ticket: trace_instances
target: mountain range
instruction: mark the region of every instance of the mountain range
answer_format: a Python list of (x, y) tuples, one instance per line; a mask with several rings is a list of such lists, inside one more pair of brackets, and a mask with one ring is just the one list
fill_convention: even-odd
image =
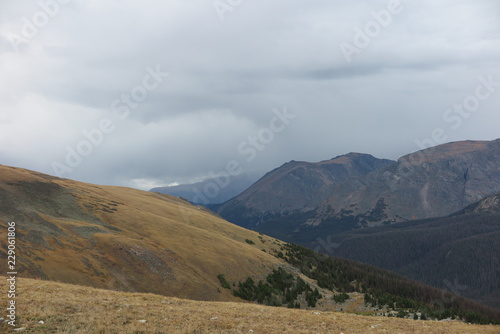
[(500, 190), (500, 139), (492, 141), (467, 141), (448, 143), (406, 155), (395, 161), (375, 158), (367, 154), (352, 153), (319, 163), (290, 162), (270, 172), (238, 196), (212, 209), (229, 221), (291, 242), (306, 244), (326, 234), (337, 233), (359, 228), (379, 226), (401, 222), (448, 215)]
[(408, 154), (395, 161), (379, 159), (367, 154), (351, 153), (318, 163), (298, 162), (292, 161), (270, 172), (241, 194), (221, 205), (211, 206), (214, 211), (233, 223), (327, 254), (356, 260), (389, 270), (440, 288), (450, 290), (494, 307), (500, 308), (500, 246), (498, 242), (500, 230), (499, 196), (500, 188), (500, 139), (492, 141), (464, 141), (445, 144)]

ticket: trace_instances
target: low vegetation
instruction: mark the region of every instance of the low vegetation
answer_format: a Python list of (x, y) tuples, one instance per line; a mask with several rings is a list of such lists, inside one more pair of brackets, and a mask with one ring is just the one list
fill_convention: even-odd
[(333, 298), (336, 303), (343, 303), (351, 297), (347, 294), (348, 293), (343, 292), (342, 293), (334, 295), (334, 297)]
[(472, 301), (420, 283), (386, 271), (364, 264), (350, 260), (329, 257), (297, 245), (287, 244), (284, 259), (289, 263), (298, 268), (306, 276), (316, 280), (320, 287), (345, 293), (352, 292), (365, 293), (365, 303), (374, 307), (391, 309), (396, 312), (402, 312), (425, 313), (427, 319), (436, 319), (457, 318), (471, 323), (486, 324), (491, 323), (500, 324), (500, 311), (492, 309)]
[(287, 273), (284, 269), (280, 267), (267, 276), (265, 281), (260, 281), (256, 284), (252, 278), (247, 278), (246, 281), (238, 283), (238, 288), (233, 291), (234, 296), (250, 301), (255, 301), (260, 304), (264, 304), (270, 306), (286, 306), (289, 308), (301, 308), (301, 300), (304, 300), (307, 307), (315, 307), (317, 302), (322, 296), (317, 289), (313, 289), (302, 279)]
[(224, 276), (224, 274), (219, 274), (217, 277), (219, 280), (223, 288), (228, 289), (230, 289), (230, 285), (229, 283)]
[[(478, 324), (500, 324), (500, 312), (469, 300), (380, 269), (354, 261), (330, 257), (315, 252), (297, 245), (285, 244), (273, 252), (275, 256), (283, 259), (290, 264), (299, 269), (302, 274), (311, 279), (316, 281), (319, 287), (331, 291), (336, 291), (332, 298), (335, 303), (342, 304), (351, 298), (349, 294), (355, 292), (364, 294), (364, 304), (373, 310), (378, 310), (380, 314), (391, 317), (410, 318), (416, 320), (432, 320), (455, 319)], [(285, 306), (291, 308), (308, 308), (315, 307), (318, 301), (324, 297), (317, 288), (313, 288), (297, 275), (293, 275), (280, 267), (267, 276), (265, 280), (256, 282), (252, 277), (238, 283), (233, 292), (234, 296), (250, 301), (271, 306)]]
[[(19, 333), (83, 333), (130, 334), (134, 333), (181, 334), (193, 333), (234, 334), (252, 333), (256, 334), (271, 333), (282, 334), (287, 333), (306, 334), (315, 333), (330, 334), (401, 333), (432, 334), (454, 334), (459, 333), (494, 334), (499, 332), (499, 326), (489, 326), (469, 325), (462, 322), (417, 321), (392, 317), (363, 316), (338, 312), (324, 312), (270, 307), (246, 303), (218, 302), (205, 302), (179, 299), (152, 294), (130, 293), (96, 289), (80, 286), (47, 281), (20, 278), (18, 287), (16, 328), (25, 328)], [(0, 333), (11, 333), (13, 328), (0, 322)], [(6, 277), (0, 277), (4, 282)]]

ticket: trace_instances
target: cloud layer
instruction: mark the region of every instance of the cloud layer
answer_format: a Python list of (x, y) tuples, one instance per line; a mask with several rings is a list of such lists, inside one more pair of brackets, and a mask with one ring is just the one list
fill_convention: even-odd
[[(497, 1), (342, 1), (248, 1), (174, 0), (161, 3), (154, 1), (41, 0), (21, 2), (4, 2), (0, 6), (0, 162), (56, 175), (54, 161), (69, 168), (62, 176), (89, 182), (132, 186), (146, 189), (152, 186), (199, 180), (210, 173), (224, 170), (229, 161), (237, 161), (247, 171), (272, 169), (289, 160), (323, 160), (352, 151), (371, 153), (379, 157), (394, 159), (403, 154), (420, 149), (418, 143), (474, 139), (490, 140), (498, 137), (500, 93), (500, 6)], [(103, 120), (110, 120), (113, 129), (85, 151), (82, 141), (92, 142), (84, 135), (99, 127)], [(296, 116), (280, 132), (266, 133), (277, 109)], [(78, 146), (86, 154), (74, 168), (67, 165), (68, 147), (78, 153)], [(256, 149), (256, 156), (250, 161), (240, 151), (244, 143)], [(490, 94), (473, 105), (477, 88), (485, 95), (490, 87)], [(470, 111), (448, 111), (456, 105), (468, 104)], [(169, 73), (156, 81), (152, 72)]]

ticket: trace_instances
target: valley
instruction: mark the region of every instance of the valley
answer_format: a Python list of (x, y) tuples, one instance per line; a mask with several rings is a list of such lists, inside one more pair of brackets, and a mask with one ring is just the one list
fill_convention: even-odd
[[(500, 233), (500, 221), (497, 206), (500, 187), (500, 139), (492, 141), (466, 141), (449, 143), (408, 154), (395, 161), (379, 159), (367, 154), (352, 153), (319, 163), (290, 162), (270, 172), (241, 194), (221, 205), (209, 207), (229, 221), (256, 231), (330, 255), (352, 259), (387, 269), (442, 289), (450, 290), (494, 307), (500, 307), (500, 283), (498, 233)], [(467, 286), (462, 291), (455, 287)]]

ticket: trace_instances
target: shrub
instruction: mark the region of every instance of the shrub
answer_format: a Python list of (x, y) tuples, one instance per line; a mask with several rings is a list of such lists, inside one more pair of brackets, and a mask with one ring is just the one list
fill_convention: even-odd
[(225, 279), (224, 274), (219, 274), (217, 277), (219, 280), (223, 288), (230, 289), (230, 285), (228, 281)]
[(347, 300), (351, 298), (350, 297), (347, 293), (342, 292), (344, 293), (337, 294), (333, 296), (334, 301), (337, 303), (343, 303)]
[(400, 310), (397, 315), (397, 317), (401, 318), (405, 318), (408, 314), (409, 313), (403, 310)]
[(299, 277), (295, 277), (280, 267), (267, 276), (265, 281), (260, 281), (256, 284), (250, 277), (244, 282), (238, 283), (238, 288), (233, 291), (234, 295), (243, 299), (256, 302), (262, 304), (273, 306), (281, 306), (285, 305), (290, 308), (300, 308), (297, 298), (305, 292), (305, 297), (308, 306), (315, 307), (317, 301), (323, 297), (317, 289), (313, 289), (303, 280)]

